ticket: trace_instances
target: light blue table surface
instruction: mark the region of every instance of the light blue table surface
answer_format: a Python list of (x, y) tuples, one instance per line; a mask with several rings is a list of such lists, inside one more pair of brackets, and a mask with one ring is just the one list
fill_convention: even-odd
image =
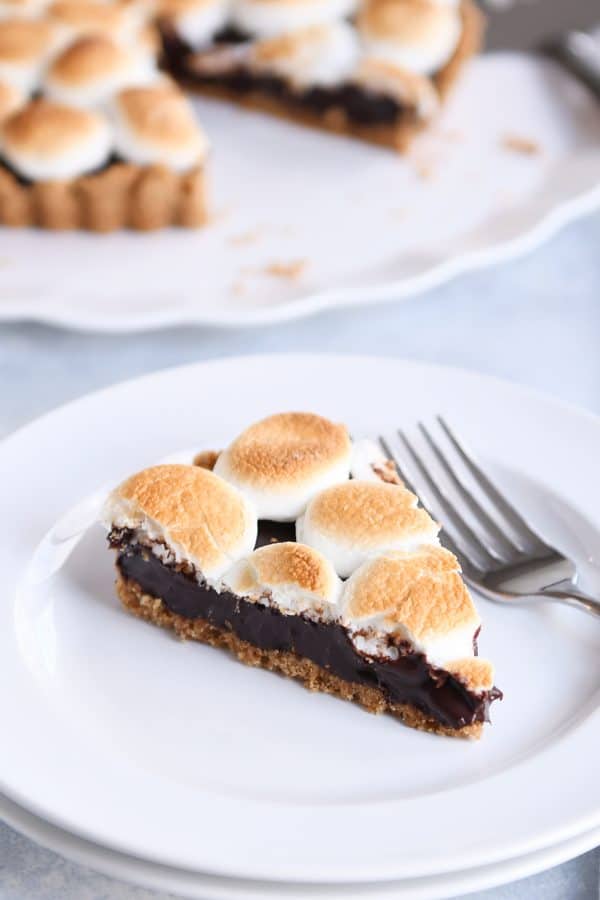
[[(118, 337), (105, 337), (64, 332), (30, 324), (0, 325), (0, 437), (59, 404), (111, 383), (159, 368), (221, 356), (255, 352), (310, 351), (361, 353), (418, 359), (474, 369), (547, 391), (560, 399), (600, 413), (600, 213), (576, 223), (526, 258), (462, 277), (425, 295), (400, 303), (321, 315), (304, 321), (253, 330), (203, 330), (190, 328)], [(166, 900), (166, 896), (124, 885), (67, 862), (0, 824), (0, 900)], [(506, 886), (470, 896), (487, 900), (599, 900), (599, 849), (549, 871)]]

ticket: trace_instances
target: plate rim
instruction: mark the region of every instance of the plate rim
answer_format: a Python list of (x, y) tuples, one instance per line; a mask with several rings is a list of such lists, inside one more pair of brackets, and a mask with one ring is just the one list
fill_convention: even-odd
[(531, 228), (503, 242), (445, 259), (419, 275), (385, 283), (376, 288), (340, 288), (313, 292), (278, 306), (254, 309), (251, 313), (234, 318), (218, 316), (219, 302), (215, 301), (215, 314), (193, 315), (185, 311), (173, 316), (166, 310), (146, 316), (128, 316), (125, 312), (111, 320), (100, 314), (84, 317), (78, 314), (79, 303), (67, 311), (60, 308), (42, 312), (29, 308), (21, 299), (12, 305), (0, 306), (0, 322), (16, 323), (30, 321), (67, 330), (92, 334), (132, 334), (157, 331), (169, 327), (194, 326), (208, 328), (218, 327), (226, 330), (259, 328), (266, 325), (292, 322), (316, 316), (322, 313), (403, 302), (449, 283), (462, 276), (506, 262), (519, 259), (542, 246), (571, 224), (600, 208), (600, 186), (597, 182), (580, 193), (560, 200), (553, 207), (542, 214)]
[[(124, 882), (148, 888), (177, 892), (186, 891), (181, 896), (202, 900), (209, 896), (211, 900), (239, 900), (252, 888), (254, 898), (257, 891), (264, 891), (264, 882), (224, 878), (200, 872), (185, 872), (126, 855), (94, 843), (49, 823), (0, 794), (0, 819), (26, 838), (76, 864)], [(384, 882), (370, 886), (369, 895), (384, 900), (399, 896), (411, 900), (415, 900), (415, 887), (420, 898), (429, 900), (433, 897), (446, 897), (448, 889), (462, 893), (491, 888), (525, 878), (566, 862), (600, 845), (600, 827), (569, 840), (522, 857), (518, 857), (476, 869), (426, 876), (416, 881)], [(337, 900), (342, 896), (353, 900), (353, 884), (323, 886), (326, 899)], [(300, 896), (308, 896), (303, 885), (290, 883), (283, 886), (290, 900), (299, 900)], [(190, 884), (185, 886), (178, 880), (169, 881), (182, 874), (190, 879)], [(282, 890), (279, 882), (266, 883), (271, 897), (271, 889)], [(237, 885), (233, 895), (227, 888), (232, 881)], [(364, 886), (360, 885), (360, 897), (366, 897)], [(296, 889), (293, 894), (289, 894), (289, 886)]]
[[(398, 360), (394, 358), (321, 353), (317, 354), (261, 354), (223, 358), (175, 367), (144, 375), (94, 392), (69, 402), (25, 425), (0, 443), (0, 453), (4, 451), (7, 445), (30, 429), (34, 431), (56, 415), (78, 405), (85, 405), (93, 398), (98, 399), (100, 395), (108, 395), (123, 388), (142, 385), (147, 381), (166, 376), (186, 376), (192, 371), (204, 372), (208, 368), (228, 367), (243, 364), (272, 364), (277, 361), (286, 367), (302, 364), (314, 365), (318, 361), (339, 365), (341, 360), (351, 365), (370, 364), (377, 368), (386, 366), (408, 369), (434, 370), (437, 377), (451, 372), (456, 375), (497, 386), (525, 396), (531, 401), (548, 403), (554, 411), (559, 409), (592, 422), (600, 431), (600, 418), (589, 412), (572, 405), (564, 404), (537, 390), (520, 386), (502, 379), (462, 369), (408, 360)], [(589, 816), (580, 818), (577, 825), (572, 822), (554, 829), (526, 844), (532, 850), (552, 842), (557, 842), (571, 835), (594, 827), (600, 820), (600, 806)], [(9, 788), (3, 786), (6, 795), (13, 798), (22, 806), (50, 821), (98, 841), (98, 835), (89, 834), (80, 827), (74, 827), (28, 800)], [(398, 876), (396, 872), (391, 876), (389, 866), (383, 871), (378, 862), (377, 868), (365, 869), (365, 877), (379, 879)], [(259, 865), (242, 874), (265, 877), (265, 872)], [(294, 873), (294, 878), (308, 881), (316, 879), (307, 876), (304, 870)], [(143, 852), (130, 846), (128, 851), (143, 856)], [(102, 843), (115, 846), (114, 841), (101, 839)], [(504, 851), (500, 851), (496, 856), (488, 859), (501, 858)], [(333, 868), (327, 877), (334, 878)], [(336, 878), (344, 875), (341, 868)], [(208, 866), (202, 866), (213, 871), (219, 871)]]

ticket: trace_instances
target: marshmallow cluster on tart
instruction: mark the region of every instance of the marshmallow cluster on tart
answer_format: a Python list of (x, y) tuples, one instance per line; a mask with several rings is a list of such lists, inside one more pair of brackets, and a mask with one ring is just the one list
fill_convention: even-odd
[(299, 678), (309, 687), (354, 700), (371, 711), (390, 711), (412, 726), (433, 732), (471, 737), (480, 735), (491, 702), (501, 696), (493, 684), (493, 666), (477, 656), (476, 642), (481, 622), (453, 554), (439, 545), (439, 527), (391, 471), (389, 461), (373, 452), (372, 446), (353, 445), (345, 427), (308, 412), (273, 415), (250, 426), (221, 452), (202, 452), (192, 465), (159, 465), (136, 474), (110, 493), (102, 513), (111, 546), (117, 551), (118, 592), (124, 605), (134, 613), (185, 636), (232, 650), (240, 659)]
[(227, 8), (222, 0), (164, 0), (160, 16), (167, 66), (197, 89), (284, 116), (307, 124), (349, 134), (403, 151), (416, 132), (431, 120), (465, 60), (477, 50), (481, 34), (480, 15), (470, 0), (449, 3), (442, 0), (233, 0)]
[(105, 232), (124, 227), (146, 230), (172, 225), (195, 227), (206, 221), (205, 170), (208, 144), (189, 104), (175, 83), (157, 69), (158, 31), (149, 29), (149, 10), (140, 2), (101, 2), (97, 0), (57, 0), (43, 4), (0, 0), (0, 224), (33, 225), (54, 229), (87, 229)]
[(140, 50), (129, 47), (103, 35), (95, 34), (79, 38), (52, 61), (44, 76), (43, 87), (46, 96), (59, 102), (85, 108), (102, 108), (123, 88), (151, 84), (157, 80), (157, 69), (152, 57)]

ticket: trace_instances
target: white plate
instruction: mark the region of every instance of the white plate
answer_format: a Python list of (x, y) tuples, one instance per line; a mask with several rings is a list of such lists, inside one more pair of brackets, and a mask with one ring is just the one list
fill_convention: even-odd
[[(594, 465), (600, 451), (599, 420), (510, 385), (469, 373), (392, 360), (288, 355), (230, 359), (159, 373), (90, 396), (36, 421), (0, 445), (5, 533), (0, 550), (6, 597), (0, 608), (0, 656), (7, 693), (3, 700), (3, 739), (0, 743), (0, 789), (10, 798), (51, 822), (112, 848), (169, 865), (225, 875), (300, 881), (359, 881), (406, 878), (467, 869), (535, 851), (600, 826), (600, 784), (593, 750), (600, 739), (600, 629), (595, 621), (572, 610), (556, 608), (508, 609), (480, 602), (485, 623), (481, 649), (494, 660), (506, 700), (494, 706), (494, 725), (477, 745), (425, 735), (326, 696), (310, 694), (291, 681), (241, 666), (209, 648), (180, 643), (122, 613), (113, 595), (111, 563), (99, 528), (89, 531), (65, 560), (75, 522), (70, 516), (41, 540), (65, 509), (79, 503), (99, 487), (180, 447), (220, 446), (246, 422), (275, 409), (312, 408), (348, 422), (354, 433), (370, 433), (441, 411), (460, 426), (496, 475), (559, 544), (585, 562), (589, 585), (599, 589), (598, 569), (590, 563), (598, 547), (600, 488)], [(52, 578), (46, 578), (59, 560), (64, 562)]]
[[(438, 126), (420, 140), (407, 161), (385, 151), (209, 101), (199, 102), (197, 107), (215, 148), (209, 165), (216, 220), (201, 232), (166, 232), (150, 235), (127, 233), (101, 237), (83, 234), (50, 234), (33, 230), (2, 230), (0, 241), (0, 319), (32, 319), (84, 329), (117, 332), (187, 323), (239, 326), (292, 319), (326, 308), (402, 298), (423, 291), (463, 271), (528, 251), (572, 218), (598, 205), (600, 194), (600, 119), (595, 101), (553, 64), (514, 54), (482, 57), (467, 72)], [(502, 144), (506, 134), (538, 140), (541, 154), (528, 156), (508, 151)], [(307, 264), (297, 279), (269, 275), (268, 266), (301, 261)]]
[(380, 900), (401, 900), (434, 900), (495, 886), (532, 875), (570, 859), (596, 846), (600, 840), (600, 830), (587, 832), (562, 843), (528, 855), (463, 872), (443, 874), (398, 882), (386, 882), (357, 885), (308, 885), (221, 878), (200, 873), (173, 869), (112, 851), (64, 831), (33, 815), (0, 795), (0, 818), (31, 839), (73, 861), (115, 878), (152, 889), (164, 891), (199, 900), (267, 900), (271, 898), (290, 900)]

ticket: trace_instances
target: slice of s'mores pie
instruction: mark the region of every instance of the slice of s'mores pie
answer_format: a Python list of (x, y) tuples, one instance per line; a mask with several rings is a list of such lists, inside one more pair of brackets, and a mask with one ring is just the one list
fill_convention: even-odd
[[(345, 427), (309, 413), (287, 413), (270, 417), (249, 427), (223, 451), (200, 453), (194, 465), (159, 465), (136, 474), (115, 489), (106, 500), (103, 517), (116, 558), (118, 595), (129, 611), (182, 636), (231, 650), (241, 661), (297, 678), (310, 688), (354, 701), (373, 712), (388, 712), (418, 729), (451, 736), (479, 737), (492, 702), (502, 696), (494, 686), (492, 665), (476, 655), (481, 622), (453, 554), (438, 544), (438, 527), (408, 489), (392, 481), (351, 477), (353, 447)], [(377, 455), (372, 465), (390, 474)], [(374, 454), (362, 451), (362, 461)]]

